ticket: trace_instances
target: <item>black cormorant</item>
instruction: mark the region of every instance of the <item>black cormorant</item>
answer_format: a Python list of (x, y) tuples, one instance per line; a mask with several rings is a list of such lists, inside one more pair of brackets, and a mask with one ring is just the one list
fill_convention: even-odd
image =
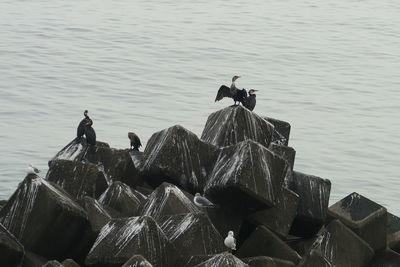
[(141, 142), (139, 138), (136, 134), (132, 132), (128, 132), (128, 137), (130, 140), (130, 149), (138, 151), (140, 146), (142, 146)]
[(217, 93), (217, 95), (215, 99), (215, 102), (220, 100), (225, 97), (229, 97), (233, 99), (235, 106), (237, 102), (241, 102), (243, 106), (247, 97), (247, 93), (245, 89), (239, 89), (236, 87), (235, 82), (241, 76), (234, 76), (232, 79), (232, 83), (230, 87), (228, 87), (225, 85), (221, 85)]
[(96, 145), (96, 134), (93, 128), (92, 129), (93, 122), (88, 116), (84, 129), (84, 133), (88, 144), (93, 145), (93, 146)]
[(259, 90), (250, 89), (252, 90), (249, 90), (249, 95), (246, 100), (244, 106), (251, 111), (255, 108), (256, 102), (256, 96), (255, 92)]
[(87, 114), (88, 114), (88, 110), (85, 110), (84, 112), (84, 116), (85, 118), (81, 120), (81, 121), (78, 126), (77, 131), (77, 137), (82, 137), (84, 135), (85, 131), (85, 126), (88, 121), (89, 117)]

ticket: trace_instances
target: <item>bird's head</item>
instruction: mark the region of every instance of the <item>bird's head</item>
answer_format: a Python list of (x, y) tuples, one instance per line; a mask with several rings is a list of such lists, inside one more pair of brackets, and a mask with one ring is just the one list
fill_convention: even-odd
[(234, 236), (234, 232), (233, 231), (229, 231), (228, 234), (230, 236)]
[(233, 75), (232, 82), (235, 82), (238, 78), (242, 77), (240, 76), (235, 75), (234, 77)]
[(196, 197), (201, 196), (200, 193), (195, 193), (195, 195)]
[(84, 112), (84, 116), (87, 117), (88, 117), (88, 110), (85, 110)]
[(252, 89), (249, 90), (249, 95), (251, 95), (256, 94), (254, 93), (258, 91), (259, 90)]

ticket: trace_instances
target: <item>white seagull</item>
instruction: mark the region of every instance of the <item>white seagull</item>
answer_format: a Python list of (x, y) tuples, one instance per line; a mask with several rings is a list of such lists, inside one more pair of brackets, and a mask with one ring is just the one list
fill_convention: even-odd
[(231, 250), (236, 250), (236, 242), (233, 231), (229, 231), (227, 236), (224, 241), (225, 246), (230, 250), (231, 253), (233, 251)]
[(27, 173), (30, 174), (37, 174), (41, 171), (40, 170), (31, 164), (29, 164), (29, 166), (27, 170)]
[(196, 193), (194, 198), (193, 200), (195, 205), (201, 208), (213, 208), (217, 206), (211, 202), (211, 201), (204, 197), (199, 194), (201, 193)]

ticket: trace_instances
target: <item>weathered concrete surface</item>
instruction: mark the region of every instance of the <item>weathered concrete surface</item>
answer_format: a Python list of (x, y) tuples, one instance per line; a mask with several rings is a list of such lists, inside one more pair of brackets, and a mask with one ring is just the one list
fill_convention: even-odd
[(386, 247), (387, 225), (387, 213), (386, 208), (354, 192), (330, 207), (328, 212), (331, 217), (339, 219), (370, 245), (375, 251)]
[(19, 266), (22, 262), (24, 255), (24, 248), (20, 242), (1, 224), (0, 225), (0, 266)]
[(141, 255), (135, 255), (131, 257), (122, 267), (153, 267), (153, 265), (149, 262)]
[(54, 259), (58, 259), (66, 255), (71, 248), (76, 245), (80, 237), (90, 225), (86, 213), (63, 189), (52, 183), (33, 174), (27, 176), (7, 203), (0, 212), (0, 222), (29, 250), (43, 256)]
[(175, 261), (176, 253), (175, 249), (156, 222), (151, 217), (145, 216), (140, 217), (136, 217), (117, 219), (113, 219), (106, 225), (102, 229), (87, 257), (85, 263), (90, 266), (121, 266), (126, 262), (134, 255), (141, 255), (147, 259), (152, 265), (162, 267), (173, 266)]
[(286, 188), (282, 187), (282, 192), (278, 196), (276, 200), (276, 204), (274, 207), (256, 212), (251, 214), (247, 217), (247, 221), (254, 225), (254, 228), (259, 225), (263, 225), (267, 227), (282, 237), (286, 237), (288, 234), (292, 224), (294, 218), (297, 214), (297, 211), (299, 199), (298, 195), (292, 191)]
[(97, 165), (89, 163), (83, 163), (79, 161), (61, 160), (52, 160), (49, 164), (49, 169), (46, 176), (46, 179), (57, 184), (70, 194), (73, 198), (77, 200), (81, 199), (85, 196), (89, 196), (95, 198), (99, 197), (107, 188), (108, 184), (104, 175), (98, 168)]
[(293, 170), (295, 159), (296, 151), (291, 147), (283, 145), (272, 143), (271, 143), (269, 147), (269, 149), (280, 156), (286, 160), (287, 160), (291, 167), (291, 170)]
[(140, 211), (140, 206), (146, 201), (146, 197), (142, 194), (123, 183), (118, 181), (114, 181), (107, 189), (98, 199), (99, 202), (104, 205), (110, 207), (115, 210), (119, 212), (121, 217), (128, 217), (135, 216), (139, 215)]
[(41, 256), (27, 250), (25, 250), (25, 255), (23, 259), (23, 262), (22, 267), (41, 267), (49, 260)]
[(177, 186), (167, 183), (163, 183), (156, 189), (153, 192), (147, 199), (143, 205), (141, 209), (141, 214), (151, 217), (158, 222), (161, 222), (164, 217), (181, 214), (192, 213), (200, 213), (200, 210), (193, 204), (192, 200), (187, 197), (190, 195), (185, 195), (184, 191), (181, 191)]
[(217, 230), (212, 224), (209, 219), (205, 214), (201, 213), (195, 214), (189, 213), (185, 215), (178, 215), (172, 216), (163, 223), (161, 227), (171, 243), (172, 243), (179, 252), (180, 256), (202, 255), (215, 254), (225, 251), (226, 249), (223, 243), (223, 239)]
[[(322, 256), (320, 251), (316, 250), (311, 250), (302, 260), (299, 264), (298, 267), (333, 267), (332, 263), (330, 262)], [(356, 266), (355, 264), (354, 267)]]
[(302, 237), (312, 237), (319, 231), (326, 219), (330, 194), (331, 184), (329, 180), (295, 171), (293, 171), (291, 178), (292, 179), (289, 183), (289, 189), (293, 191), (299, 195), (300, 199), (298, 207), (297, 215), (294, 220), (290, 232), (291, 235)]
[(42, 267), (64, 267), (60, 262), (56, 260), (51, 260), (53, 261), (49, 261), (45, 263)]
[(253, 257), (258, 256), (266, 256), (286, 260), (298, 264), (301, 259), (300, 255), (292, 249), (283, 241), (275, 234), (267, 228), (263, 226), (258, 226), (254, 231), (240, 247), (238, 251), (239, 258)]
[(280, 144), (287, 146), (289, 141), (291, 126), (289, 123), (284, 121), (272, 118), (266, 117), (263, 118), (266, 120), (273, 125), (274, 125), (274, 132), (272, 140), (273, 143)]
[(239, 106), (231, 106), (213, 113), (208, 118), (206, 124), (201, 135), (201, 139), (210, 144), (221, 147), (233, 145), (245, 140), (251, 139), (263, 145), (263, 146), (268, 147), (271, 141), (274, 130), (274, 126), (254, 113), (243, 107)]
[[(338, 220), (334, 220), (326, 226), (326, 228), (320, 232), (318, 237), (312, 246), (310, 251), (315, 250), (328, 262), (335, 266), (347, 267), (364, 266), (372, 259), (374, 252), (372, 248), (362, 239)], [(306, 266), (312, 266), (311, 264)]]
[(366, 267), (400, 267), (400, 254), (393, 251), (394, 250), (387, 249), (376, 253), (374, 257), (369, 263)]
[(214, 267), (218, 266), (231, 267), (250, 267), (242, 261), (240, 259), (229, 253), (223, 253), (221, 254), (216, 254), (216, 255), (197, 265), (194, 266), (197, 267)]
[(109, 183), (113, 181), (120, 181), (132, 186), (134, 186), (141, 183), (141, 178), (133, 162), (128, 149), (118, 149), (110, 148), (108, 144), (97, 141), (96, 146), (87, 146), (84, 138), (76, 138), (60, 151), (56, 155), (49, 163), (49, 167), (51, 165), (51, 161), (58, 159), (62, 159), (74, 161), (82, 161), (92, 163), (98, 166), (104, 173)]
[(387, 246), (390, 248), (397, 246), (400, 246), (400, 218), (388, 212), (387, 215)]
[(217, 201), (217, 203), (229, 202), (234, 199), (243, 203), (250, 209), (260, 209), (274, 206), (278, 191), (282, 186), (284, 179), (286, 162), (260, 144), (250, 140), (247, 140), (230, 147), (226, 147), (221, 150), (207, 184), (204, 190), (206, 195)]
[(67, 259), (62, 262), (60, 263), (65, 267), (80, 267), (80, 265), (73, 260), (71, 259)]
[(212, 167), (214, 161), (217, 154), (217, 148), (199, 139), (195, 134), (180, 126), (176, 125), (167, 129), (163, 130), (152, 135), (146, 146), (143, 157), (142, 171), (146, 182), (155, 187), (159, 185), (163, 182), (169, 182), (178, 185), (188, 192), (193, 193), (202, 191)]
[(311, 247), (314, 243), (316, 241), (317, 237), (315, 236), (316, 237), (308, 238), (291, 238), (287, 240), (286, 241), (287, 244), (293, 249), (302, 257), (309, 251)]
[(80, 202), (81, 205), (85, 210), (87, 212), (89, 221), (92, 229), (96, 236), (98, 235), (102, 227), (108, 223), (113, 217), (110, 213), (109, 210), (98, 201), (96, 199), (86, 196)]
[(295, 266), (292, 262), (274, 258), (269, 257), (265, 256), (256, 256), (258, 257), (254, 257), (246, 258), (242, 259), (243, 262), (249, 265), (249, 267), (293, 267)]

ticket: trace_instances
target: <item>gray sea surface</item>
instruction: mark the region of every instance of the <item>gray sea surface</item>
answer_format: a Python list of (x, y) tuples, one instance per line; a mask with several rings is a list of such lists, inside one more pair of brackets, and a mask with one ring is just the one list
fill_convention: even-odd
[(221, 84), (229, 84), (233, 74), (243, 75), (237, 82), (238, 87), (259, 89), (255, 113), (291, 122), (292, 128), (289, 145), (297, 150), (295, 170), (330, 179), (332, 183), (331, 204), (355, 191), (387, 207), (390, 212), (400, 216), (399, 196), (400, 184), (400, 2), (396, 0), (328, 0), (324, 1), (298, 0), (211, 1), (129, 0), (114, 1), (2, 0), (0, 4), (0, 199), (8, 199), (24, 177), (28, 163), (33, 163), (46, 172), (48, 159), (75, 137), (77, 126), (85, 109), (89, 110), (99, 140), (104, 141), (117, 148), (128, 148), (127, 131), (135, 131), (145, 144), (153, 133), (176, 124), (180, 124), (200, 136), (208, 115), (233, 103), (230, 98), (214, 103), (215, 93)]

